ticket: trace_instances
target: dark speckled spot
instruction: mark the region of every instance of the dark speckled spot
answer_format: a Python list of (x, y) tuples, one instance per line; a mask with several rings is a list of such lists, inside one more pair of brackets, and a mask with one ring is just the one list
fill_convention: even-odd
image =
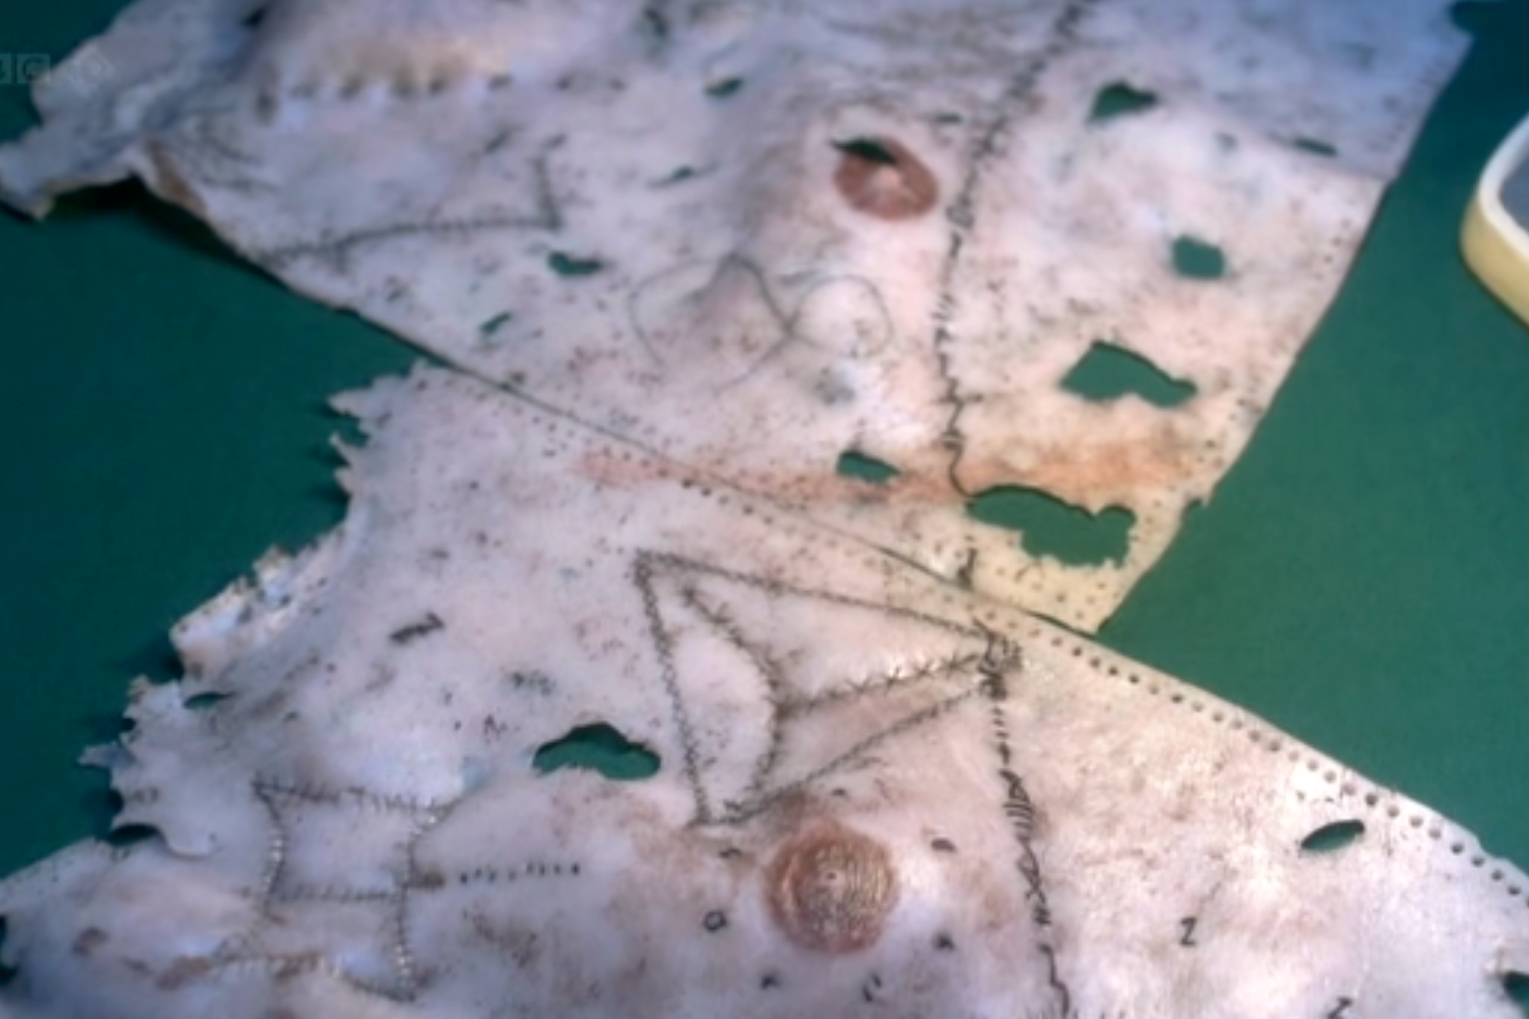
[(897, 222), (927, 214), (936, 204), (939, 194), (938, 183), (929, 168), (901, 143), (889, 138), (855, 138), (847, 141), (833, 143), (841, 156), (834, 175), (834, 183), (840, 194), (852, 208), (879, 219)]
[(827, 953), (848, 953), (867, 948), (878, 940), (898, 895), (896, 875), (887, 850), (873, 839), (838, 824), (816, 824), (781, 847), (767, 870), (766, 889), (773, 919), (790, 940), (804, 948)]

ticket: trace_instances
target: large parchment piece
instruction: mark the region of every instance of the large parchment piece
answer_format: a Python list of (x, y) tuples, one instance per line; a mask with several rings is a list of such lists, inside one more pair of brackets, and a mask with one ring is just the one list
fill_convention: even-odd
[[(1529, 966), (1529, 882), (1444, 818), (1370, 782), (1231, 706), (1019, 611), (967, 594), (671, 460), (583, 427), (457, 373), (423, 370), (344, 399), (370, 436), (342, 476), (353, 502), (343, 527), (296, 559), (274, 558), (176, 628), (186, 678), (134, 689), (131, 733), (95, 754), (127, 804), (119, 820), (161, 833), (122, 851), (84, 843), (0, 885), (6, 929), (3, 1019), (362, 1017), (1090, 1017), (1517, 1017), (1501, 981)], [(635, 781), (532, 767), (537, 748), (598, 723), (657, 754), (658, 771)]]
[[(827, 526), (898, 554), (931, 573), (1086, 630), (1102, 622), (1237, 456), (1336, 287), (1428, 104), (1465, 47), (1441, 0), (1036, 0), (1029, 2), (670, 3), (455, 0), (141, 0), (36, 90), (44, 126), (0, 153), (0, 197), (40, 215), (58, 191), (133, 176), (209, 221), (235, 248), (300, 291), (367, 316), (463, 368), (752, 491), (772, 493)], [(985, 522), (984, 497), (1041, 495), (1130, 531), (1080, 558)], [(1172, 395), (1078, 391), (1095, 358), (1137, 358)], [(835, 472), (846, 453), (896, 473), (879, 485)]]

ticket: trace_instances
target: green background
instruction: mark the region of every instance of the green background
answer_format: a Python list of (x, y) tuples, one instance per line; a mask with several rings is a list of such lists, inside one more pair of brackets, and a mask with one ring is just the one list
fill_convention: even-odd
[[(1529, 486), (1529, 332), (1474, 283), (1458, 257), (1457, 230), (1475, 178), (1495, 145), (1529, 107), (1529, 4), (1516, 0), (1463, 17), (1480, 35), (1477, 48), (1434, 112), (1408, 169), (1389, 195), (1350, 280), (1282, 391), (1266, 422), (1209, 507), (1192, 514), (1178, 542), (1103, 633), (1104, 642), (1241, 704), (1373, 778), (1400, 788), (1475, 830), (1489, 848), (1529, 866), (1529, 544), (1523, 513)], [(375, 329), (302, 300), (228, 256), (202, 228), (129, 186), (70, 200), (43, 226), (0, 215), (0, 485), (0, 874), (104, 825), (106, 796), (103, 779), (71, 764), (82, 746), (114, 735), (128, 678), (175, 674), (165, 629), (243, 570), (272, 542), (298, 547), (338, 520), (342, 508), (326, 437), (343, 424), (323, 410), (327, 395), (407, 366), (415, 355)], [(0, 52), (59, 54), (106, 22), (114, 0), (78, 0), (70, 5), (0, 5)], [(22, 88), (0, 86), (0, 136), (14, 135), (32, 120)]]

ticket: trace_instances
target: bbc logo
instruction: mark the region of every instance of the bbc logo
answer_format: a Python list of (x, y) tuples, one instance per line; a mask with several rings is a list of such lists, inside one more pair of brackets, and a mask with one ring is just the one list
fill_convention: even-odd
[(87, 45), (57, 65), (48, 54), (40, 53), (8, 52), (0, 51), (0, 86), (32, 86), (45, 81), (83, 96), (88, 95), (109, 82), (116, 74), (116, 68), (100, 49), (92, 43)]
[(0, 52), (0, 85), (30, 85), (40, 80), (48, 74), (52, 66), (51, 60), (47, 54)]

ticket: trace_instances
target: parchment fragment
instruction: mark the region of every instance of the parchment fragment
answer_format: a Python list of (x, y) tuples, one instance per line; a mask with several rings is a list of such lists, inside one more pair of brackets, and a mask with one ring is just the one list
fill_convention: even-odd
[[(118, 823), (151, 825), (159, 835), (120, 851), (84, 843), (0, 884), (2, 1019), (622, 1017), (806, 1016), (1517, 1017), (1502, 981), (1529, 968), (1526, 876), (1483, 853), (1472, 835), (1215, 698), (1024, 613), (968, 594), (699, 471), (457, 374), (424, 369), (343, 399), (370, 437), (342, 475), (353, 501), (343, 526), (297, 558), (277, 557), (176, 627), (185, 679), (134, 688), (131, 732), (94, 755), (126, 802)], [(538, 772), (537, 751), (578, 728), (602, 723), (657, 759), (651, 776), (623, 782), (578, 769)]]
[[(301, 292), (362, 314), (461, 367), (755, 492), (775, 494), (816, 519), (906, 557), (931, 573), (1086, 630), (1098, 627), (1238, 455), (1341, 279), (1383, 188), (1465, 45), (1440, 0), (1363, 3), (1197, 0), (671, 3), (454, 0), (141, 0), (36, 91), (44, 126), (0, 153), (0, 197), (40, 215), (59, 191), (133, 176), (209, 221), (235, 248)], [(1069, 384), (1098, 356), (1166, 380), (1179, 396), (1162, 402), (1132, 387), (1082, 395)], [(1040, 514), (1066, 507), (1086, 538), (1082, 552), (1051, 543), (1034, 513), (1015, 532), (991, 524), (990, 501), (1010, 498)], [(869, 462), (882, 484), (838, 474), (841, 462)]]

